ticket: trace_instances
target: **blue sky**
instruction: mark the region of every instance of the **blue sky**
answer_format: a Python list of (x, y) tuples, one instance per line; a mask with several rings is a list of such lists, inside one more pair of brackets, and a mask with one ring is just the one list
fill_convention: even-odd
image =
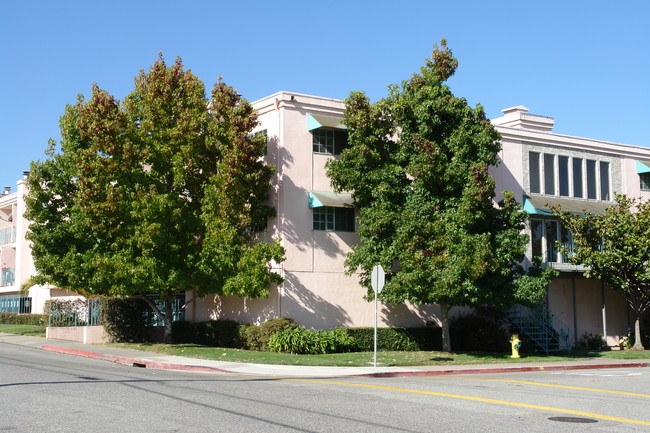
[(250, 101), (283, 90), (344, 99), (351, 90), (364, 90), (373, 101), (386, 95), (387, 85), (407, 79), (430, 55), (433, 44), (445, 37), (461, 65), (449, 83), (455, 95), (465, 97), (471, 105), (482, 103), (489, 117), (498, 117), (502, 108), (526, 104), (531, 113), (555, 117), (555, 132), (650, 147), (650, 4), (647, 0), (621, 1), (464, 1), (307, 1), (137, 1), (58, 1), (0, 0), (0, 186), (14, 186), (31, 160), (42, 159), (49, 138), (59, 139), (58, 120), (66, 104), (74, 103), (78, 94), (89, 95), (92, 82), (121, 99), (133, 89), (133, 78), (141, 68), (149, 68), (161, 50), (170, 63), (178, 56), (210, 88), (219, 75)]

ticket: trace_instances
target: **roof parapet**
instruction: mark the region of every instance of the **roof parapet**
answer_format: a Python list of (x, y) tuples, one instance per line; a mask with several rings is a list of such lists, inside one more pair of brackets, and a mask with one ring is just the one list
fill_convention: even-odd
[(546, 132), (552, 132), (554, 125), (554, 119), (550, 117), (528, 114), (528, 108), (522, 105), (512, 107), (501, 110), (504, 114), (503, 116), (492, 120), (493, 125), (503, 126), (531, 130)]

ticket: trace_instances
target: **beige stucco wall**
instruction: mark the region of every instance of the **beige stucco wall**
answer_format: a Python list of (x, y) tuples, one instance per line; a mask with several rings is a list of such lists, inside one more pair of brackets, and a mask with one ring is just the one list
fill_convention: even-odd
[[(548, 286), (548, 304), (551, 311), (566, 325), (574, 331), (573, 339), (580, 340), (586, 332), (593, 335), (606, 335), (608, 346), (618, 346), (620, 337), (626, 335), (628, 330), (627, 317), (627, 309), (625, 300), (621, 294), (601, 285), (600, 281), (593, 279), (586, 279), (577, 274), (575, 279), (567, 276), (563, 276), (556, 279)], [(605, 323), (603, 323), (603, 305), (605, 310)], [(574, 286), (575, 288), (575, 310), (574, 307)]]
[(100, 344), (109, 342), (109, 337), (105, 334), (103, 326), (83, 326), (79, 327), (46, 327), (46, 338), (74, 341), (86, 344)]

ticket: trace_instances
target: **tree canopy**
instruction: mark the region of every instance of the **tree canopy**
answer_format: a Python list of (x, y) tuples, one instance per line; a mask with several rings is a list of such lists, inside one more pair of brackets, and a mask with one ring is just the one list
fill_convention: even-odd
[(608, 208), (604, 214), (575, 214), (558, 207), (551, 209), (571, 231), (574, 243), (573, 248), (560, 245), (572, 264), (581, 264), (586, 267), (585, 276), (599, 279), (607, 285), (625, 295), (628, 304), (635, 314), (635, 340), (633, 348), (637, 350), (644, 350), (641, 338), (640, 325), (642, 314), (650, 308), (650, 201), (632, 198), (618, 193), (615, 205)]
[[(267, 296), (270, 284), (282, 282), (281, 277), (270, 269), (269, 262), (284, 260), (284, 251), (277, 240), (271, 243), (257, 242), (254, 227), (264, 226), (274, 210), (267, 205), (274, 167), (262, 161), (267, 149), (265, 137), (250, 134), (257, 124), (257, 117), (251, 105), (219, 78), (208, 100), (203, 82), (182, 66), (180, 58), (169, 67), (161, 56), (147, 72), (143, 71), (135, 78), (135, 88), (121, 103), (95, 85), (89, 101), (80, 96), (76, 104), (67, 106), (60, 122), (62, 142), (51, 141), (45, 160), (33, 162), (28, 180), (27, 217), (31, 222), (28, 236), (39, 275), (35, 282), (46, 282), (81, 293), (138, 296), (155, 293), (167, 302), (177, 293), (193, 290), (200, 296), (211, 293), (256, 297)], [(171, 307), (161, 312), (150, 299), (150, 306), (165, 318), (168, 333), (171, 329)]]
[(391, 86), (387, 97), (371, 104), (363, 92), (352, 92), (346, 100), (344, 121), (349, 131), (349, 146), (337, 160), (328, 161), (328, 174), (336, 191), (350, 191), (359, 212), (359, 245), (354, 246), (346, 261), (347, 272), (361, 271), (361, 284), (370, 288), (370, 273), (374, 265), (381, 264), (387, 271), (388, 277), (380, 298), (388, 302), (438, 303), (442, 309), (443, 349), (450, 352), (447, 312), (451, 305), (501, 305), (515, 303), (535, 303), (541, 299), (546, 285), (555, 274), (551, 269), (544, 271), (534, 266), (527, 275), (522, 265), (528, 238), (523, 232), (526, 216), (509, 191), (503, 193), (504, 198), (495, 206), (494, 180), (489, 173), (489, 167), (499, 164), (500, 137), (487, 118), (481, 106), (471, 108), (465, 99), (454, 96), (445, 82), (455, 73), (458, 63), (444, 40), (419, 72), (400, 85)]

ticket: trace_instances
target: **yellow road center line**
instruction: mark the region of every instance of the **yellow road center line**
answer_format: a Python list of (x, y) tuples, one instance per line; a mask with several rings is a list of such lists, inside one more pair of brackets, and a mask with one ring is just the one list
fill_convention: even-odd
[(605, 415), (559, 408), (551, 407), (522, 403), (476, 397), (426, 391), (397, 388), (377, 385), (318, 380), (308, 379), (284, 378), (283, 380), (315, 383), (361, 387), (401, 392), (429, 395), (489, 403), (543, 410), (588, 417), (625, 423), (644, 425), (650, 425), (650, 422), (630, 419)]
[(542, 383), (532, 382), (528, 381), (512, 380), (503, 379), (483, 378), (453, 377), (455, 378), (439, 377), (430, 377), (433, 379), (446, 379), (469, 380), (495, 381), (498, 382), (507, 382), (549, 387), (569, 389), (590, 391), (595, 392), (609, 393), (616, 394), (640, 397), (650, 398), (650, 395), (643, 394), (609, 390), (597, 389), (592, 388), (568, 386), (562, 385)]

